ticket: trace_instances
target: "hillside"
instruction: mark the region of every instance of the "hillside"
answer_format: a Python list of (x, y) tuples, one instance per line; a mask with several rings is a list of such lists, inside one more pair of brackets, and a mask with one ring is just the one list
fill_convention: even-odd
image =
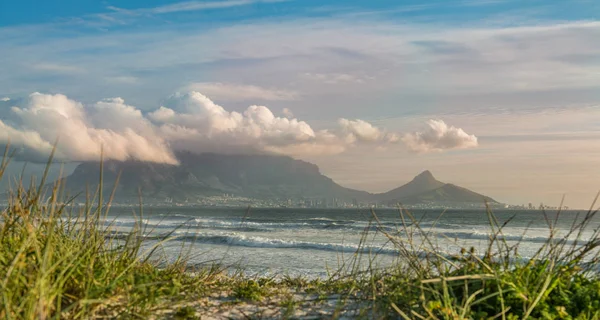
[(426, 191), (422, 193), (400, 199), (402, 203), (409, 204), (423, 203), (428, 202), (449, 204), (452, 203), (481, 203), (485, 201), (489, 203), (497, 203), (494, 199), (461, 187), (451, 184), (446, 184), (433, 190)]
[(430, 171), (426, 170), (417, 176), (412, 180), (406, 184), (387, 192), (375, 195), (375, 198), (380, 201), (389, 202), (396, 202), (430, 191), (437, 189), (445, 185), (443, 182), (436, 180)]

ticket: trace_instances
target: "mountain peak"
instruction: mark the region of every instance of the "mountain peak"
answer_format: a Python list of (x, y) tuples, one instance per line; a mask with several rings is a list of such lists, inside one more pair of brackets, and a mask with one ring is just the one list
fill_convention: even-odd
[(413, 180), (430, 181), (434, 181), (436, 180), (432, 173), (428, 170), (425, 170), (414, 178)]
[(402, 199), (428, 191), (436, 189), (444, 185), (444, 183), (439, 181), (435, 179), (433, 175), (429, 170), (426, 170), (421, 173), (415, 177), (408, 183), (402, 186), (387, 192), (378, 196), (382, 201), (394, 200), (394, 201)]

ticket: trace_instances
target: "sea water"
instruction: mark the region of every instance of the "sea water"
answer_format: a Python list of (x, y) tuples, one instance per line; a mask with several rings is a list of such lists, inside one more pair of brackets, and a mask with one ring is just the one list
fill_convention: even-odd
[[(242, 268), (249, 274), (324, 277), (343, 266), (347, 267), (357, 251), (361, 252), (363, 265), (368, 262), (373, 267), (384, 267), (395, 262), (399, 255), (396, 247), (385, 233), (400, 241), (408, 241), (401, 216), (397, 210), (376, 209), (377, 221), (369, 209), (302, 209), (284, 208), (270, 209), (172, 207), (144, 208), (143, 216), (134, 208), (113, 208), (105, 223), (115, 232), (125, 234), (137, 223), (141, 222), (145, 238), (143, 249), (148, 251), (158, 246), (154, 253), (171, 262), (183, 255), (191, 266), (216, 263), (233, 268)], [(486, 210), (431, 210), (410, 211), (422, 230), (414, 234), (414, 249), (425, 252), (433, 246), (437, 252), (448, 255), (457, 254), (463, 249), (475, 249), (477, 253), (483, 253), (487, 248), (492, 231)], [(518, 254), (524, 258), (532, 257), (550, 235), (550, 229), (542, 211), (522, 211), (509, 210), (493, 212), (499, 224), (509, 221), (503, 228), (503, 239), (509, 245), (519, 244)], [(548, 212), (547, 216), (556, 227), (556, 238), (564, 237), (579, 214), (579, 221), (586, 211), (564, 211), (556, 219), (556, 213)], [(582, 241), (588, 240), (600, 223), (600, 219), (596, 216), (588, 228), (580, 236)], [(414, 221), (405, 215), (404, 223), (409, 230), (414, 226)], [(428, 235), (429, 243), (423, 243), (424, 234)], [(577, 234), (571, 234), (570, 241), (577, 240)]]

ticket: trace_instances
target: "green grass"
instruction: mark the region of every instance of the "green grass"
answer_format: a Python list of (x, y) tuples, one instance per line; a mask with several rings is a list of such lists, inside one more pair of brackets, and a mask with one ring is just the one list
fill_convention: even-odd
[[(43, 178), (39, 185), (26, 188), (21, 184), (11, 192), (9, 206), (0, 213), (0, 319), (78, 319), (105, 318), (144, 319), (170, 308), (172, 319), (195, 319), (196, 315), (194, 307), (182, 304), (201, 300), (215, 293), (224, 293), (237, 301), (260, 304), (264, 299), (278, 296), (283, 318), (292, 317), (294, 311), (302, 308), (303, 301), (291, 299), (290, 292), (302, 292), (324, 302), (335, 296), (337, 306), (331, 317), (339, 316), (350, 306), (358, 306), (357, 318), (404, 319), (600, 319), (600, 279), (596, 269), (599, 259), (600, 231), (596, 230), (591, 240), (572, 243), (555, 236), (556, 219), (545, 214), (551, 237), (531, 260), (519, 259), (518, 246), (511, 246), (502, 240), (502, 231), (506, 224), (500, 224), (489, 209), (487, 213), (492, 233), (486, 253), (465, 247), (458, 256), (445, 256), (437, 250), (433, 235), (419, 226), (419, 221), (406, 210), (400, 210), (400, 218), (405, 226), (393, 233), (379, 230), (399, 251), (398, 263), (386, 269), (375, 269), (371, 263), (363, 263), (375, 257), (357, 253), (327, 279), (311, 279), (287, 277), (273, 278), (250, 278), (241, 273), (229, 276), (219, 265), (191, 271), (183, 255), (174, 262), (168, 263), (155, 254), (161, 243), (142, 253), (142, 205), (138, 212), (140, 222), (127, 237), (117, 237), (102, 223), (108, 212), (112, 195), (106, 197), (99, 192), (87, 198), (87, 204), (82, 207), (73, 206), (59, 184), (47, 189)], [(582, 215), (572, 227), (570, 234), (581, 236), (582, 231), (590, 228), (597, 211), (591, 210)], [(6, 155), (0, 167), (0, 177), (7, 165)], [(373, 212), (373, 225), (379, 226), (377, 215)], [(370, 236), (366, 230), (361, 245)]]
[[(527, 319), (600, 319), (600, 279), (597, 273), (600, 243), (599, 230), (595, 230), (591, 240), (571, 244), (564, 238), (554, 238), (556, 218), (552, 219), (544, 213), (549, 226), (551, 238), (543, 244), (533, 259), (522, 260), (518, 253), (518, 245), (510, 246), (502, 239), (502, 229), (506, 224), (500, 225), (489, 209), (488, 214), (492, 231), (487, 251), (480, 255), (473, 249), (463, 249), (459, 255), (450, 257), (439, 253), (431, 234), (419, 226), (419, 222), (407, 211), (401, 209), (401, 219), (412, 224), (393, 235), (379, 229), (400, 252), (400, 260), (394, 267), (383, 270), (369, 269), (357, 271), (353, 263), (346, 267), (350, 272), (341, 274), (330, 280), (327, 289), (331, 291), (352, 292), (356, 298), (372, 301), (372, 308), (385, 315), (394, 313), (404, 319)], [(590, 229), (591, 221), (597, 212), (590, 210), (574, 224), (569, 234), (579, 234), (583, 230)], [(377, 215), (373, 211), (374, 223), (379, 225)], [(414, 241), (414, 237), (419, 237), (419, 241)], [(357, 255), (355, 260), (362, 258)]]
[(242, 279), (233, 287), (233, 297), (238, 299), (254, 301), (259, 301), (267, 294), (266, 283), (261, 284), (261, 281), (257, 281), (253, 279)]
[[(153, 254), (140, 252), (143, 227), (140, 222), (126, 238), (117, 238), (101, 223), (110, 205), (94, 207), (92, 199), (82, 208), (76, 208), (61, 196), (61, 186), (57, 184), (51, 190), (43, 191), (44, 178), (39, 187), (26, 190), (21, 184), (10, 196), (9, 206), (0, 214), (0, 319), (13, 319), (88, 318), (94, 316), (110, 316), (115, 314), (143, 318), (161, 299), (176, 297), (184, 292), (191, 294), (201, 293), (219, 273), (218, 269), (196, 270), (193, 276), (185, 271), (185, 264), (180, 260), (161, 268), (156, 267), (160, 260), (149, 261)], [(0, 168), (0, 174), (4, 172), (6, 165), (5, 160)], [(98, 202), (102, 204), (102, 195), (97, 195)]]
[(189, 306), (188, 306), (178, 309), (175, 313), (174, 318), (178, 320), (197, 320), (201, 318), (197, 317), (195, 313), (196, 313), (195, 309)]

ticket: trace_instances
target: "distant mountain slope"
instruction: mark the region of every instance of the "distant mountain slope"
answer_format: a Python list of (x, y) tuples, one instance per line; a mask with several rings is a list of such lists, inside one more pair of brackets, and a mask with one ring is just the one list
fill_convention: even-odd
[(440, 203), (483, 203), (484, 201), (490, 203), (498, 203), (494, 199), (461, 187), (451, 184), (445, 184), (439, 188), (401, 199), (401, 203), (410, 204), (429, 202)]
[[(443, 203), (483, 203), (484, 199), (489, 202), (495, 202), (493, 199), (451, 184), (446, 184), (435, 179), (431, 172), (425, 171), (403, 186), (381, 194), (375, 194), (343, 187), (321, 173), (317, 165), (285, 156), (265, 155), (237, 155), (180, 153), (176, 154), (181, 164), (177, 166), (136, 161), (105, 161), (103, 179), (104, 185), (103, 191), (106, 196), (110, 194), (118, 176), (121, 172), (119, 183), (115, 194), (118, 201), (136, 201), (140, 191), (145, 201), (163, 201), (168, 198), (178, 201), (187, 199), (191, 200), (214, 195), (230, 194), (261, 199), (314, 198), (331, 200), (333, 198), (346, 201), (374, 202), (389, 204), (405, 203), (410, 204), (438, 202)], [(98, 162), (83, 162), (64, 181), (71, 194), (77, 192), (96, 191), (100, 174), (100, 166)]]
[(403, 199), (429, 191), (437, 189), (445, 185), (444, 183), (439, 181), (435, 179), (433, 175), (430, 171), (427, 170), (416, 176), (413, 180), (404, 185), (392, 190), (381, 194), (377, 194), (376, 197), (379, 201), (384, 201), (388, 202), (393, 201), (397, 201)]

